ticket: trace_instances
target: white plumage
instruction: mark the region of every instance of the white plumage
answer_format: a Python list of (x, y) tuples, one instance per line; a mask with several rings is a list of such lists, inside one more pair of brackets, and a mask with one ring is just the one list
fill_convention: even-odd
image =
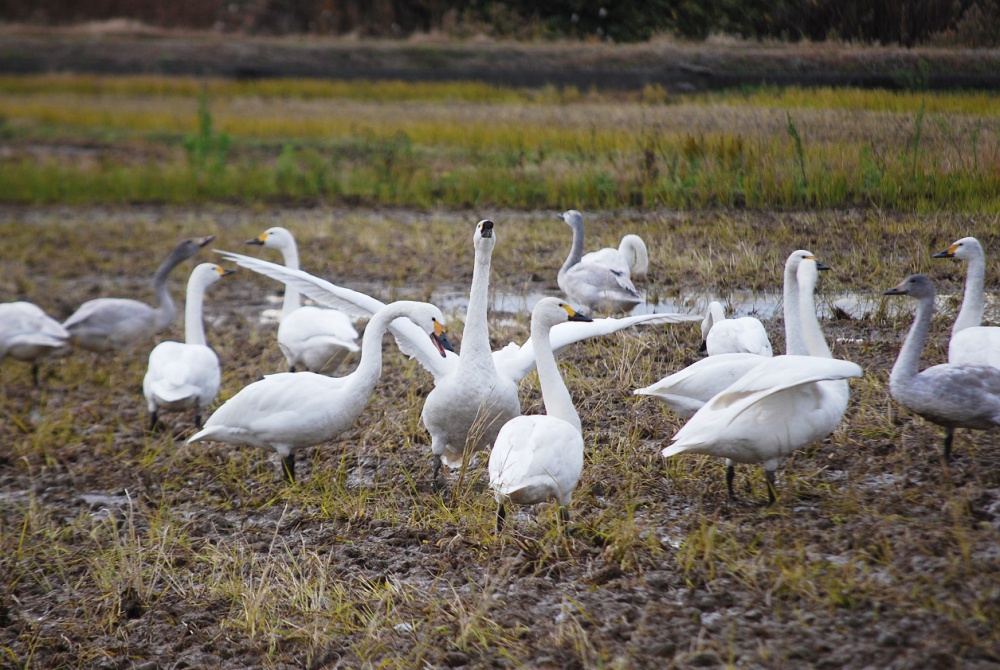
[(0, 362), (7, 356), (19, 360), (31, 363), (34, 383), (38, 387), (39, 360), (67, 343), (70, 334), (60, 323), (46, 314), (42, 309), (30, 302), (20, 301), (0, 304)]
[[(301, 368), (318, 373), (335, 372), (349, 354), (359, 351), (358, 336), (350, 317), (338, 310), (313, 306), (302, 306), (299, 291), (292, 286), (286, 286), (277, 337), (278, 343), (292, 373)], [(282, 227), (273, 227), (246, 243), (280, 250), (287, 268), (299, 270), (299, 259), (296, 242), (291, 232)]]
[(633, 279), (645, 279), (648, 271), (648, 249), (640, 236), (633, 234), (628, 234), (622, 237), (618, 248), (606, 247), (583, 255), (581, 262), (586, 263), (600, 263), (608, 266), (615, 270), (627, 274)]
[(952, 330), (948, 359), (951, 364), (980, 364), (1000, 368), (1000, 327), (990, 327), (981, 325), (985, 307), (984, 284), (985, 278), (985, 256), (981, 245), (975, 237), (965, 237), (953, 243), (947, 250), (935, 254), (934, 258), (954, 258), (966, 261), (968, 265), (965, 289), (962, 304)]
[(630, 272), (619, 265), (617, 268), (604, 263), (583, 260), (584, 234), (584, 225), (582, 214), (576, 210), (569, 210), (558, 216), (573, 230), (573, 240), (570, 253), (557, 275), (557, 281), (560, 288), (571, 300), (591, 310), (616, 312), (628, 311), (644, 300), (635, 288), (629, 276)]
[(203, 303), (205, 290), (224, 276), (233, 273), (214, 264), (202, 263), (193, 270), (188, 280), (185, 308), (185, 342), (166, 341), (159, 344), (151, 351), (143, 384), (143, 391), (150, 414), (150, 431), (156, 426), (160, 410), (176, 411), (195, 410), (195, 426), (201, 426), (201, 413), (208, 408), (218, 393), (221, 383), (221, 373), (218, 356), (207, 344), (203, 324)]
[(702, 337), (709, 356), (732, 353), (748, 353), (768, 357), (773, 355), (772, 348), (765, 329), (760, 320), (753, 317), (743, 317), (727, 320), (722, 303), (713, 300), (709, 305), (705, 318), (702, 323)]
[(544, 298), (533, 310), (531, 325), (531, 338), (535, 345), (539, 377), (546, 414), (516, 417), (504, 424), (497, 437), (489, 459), (490, 486), (498, 503), (497, 531), (501, 531), (505, 515), (505, 504), (532, 504), (553, 500), (558, 502), (563, 520), (567, 519), (573, 491), (582, 473), (584, 448), (580, 420), (557, 366), (548, 333), (555, 324), (569, 320), (588, 320), (564, 302), (555, 298)]

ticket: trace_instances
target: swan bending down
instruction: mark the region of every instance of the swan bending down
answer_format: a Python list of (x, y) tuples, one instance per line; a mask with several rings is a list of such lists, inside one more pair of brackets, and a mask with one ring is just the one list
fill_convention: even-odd
[(1000, 370), (992, 366), (970, 363), (952, 363), (936, 365), (918, 372), (920, 356), (925, 345), (933, 313), (935, 292), (933, 284), (926, 275), (916, 274), (908, 277), (896, 287), (885, 291), (884, 295), (907, 295), (918, 299), (917, 311), (912, 325), (890, 374), (889, 386), (892, 397), (904, 407), (930, 421), (945, 427), (943, 454), (945, 461), (950, 461), (952, 444), (955, 428), (987, 430), (1000, 426)]
[(69, 332), (73, 342), (83, 348), (101, 353), (121, 349), (161, 332), (169, 327), (177, 313), (166, 283), (167, 277), (174, 267), (197, 253), (200, 249), (214, 240), (214, 236), (182, 240), (158, 267), (153, 278), (153, 285), (157, 301), (155, 308), (137, 300), (116, 298), (100, 298), (84, 302), (62, 325)]
[[(301, 368), (318, 373), (335, 371), (349, 354), (360, 350), (357, 344), (358, 336), (350, 317), (338, 310), (311, 306), (300, 306), (300, 293), (293, 286), (286, 286), (277, 337), (279, 346), (292, 373)], [(282, 227), (272, 227), (257, 237), (247, 241), (247, 245), (259, 245), (280, 250), (286, 267), (299, 270), (299, 260), (296, 242), (291, 232)]]
[(576, 210), (569, 210), (557, 216), (573, 229), (573, 240), (570, 253), (557, 275), (557, 281), (560, 288), (569, 298), (590, 310), (609, 311), (627, 311), (643, 301), (642, 296), (638, 293), (629, 277), (629, 273), (600, 262), (582, 261), (582, 255), (584, 244), (584, 224), (582, 214)]
[(276, 452), (281, 457), (284, 475), (288, 481), (295, 481), (295, 450), (329, 441), (350, 427), (362, 412), (381, 374), (382, 360), (381, 342), (385, 331), (395, 319), (406, 317), (428, 338), (441, 357), (450, 346), (446, 338), (443, 317), (438, 307), (425, 303), (398, 301), (381, 308), (367, 325), (362, 341), (361, 359), (355, 371), (344, 377), (330, 377), (310, 372), (273, 374), (244, 388), (214, 412), (201, 431), (192, 436), (187, 442), (212, 441), (251, 445)]
[[(522, 345), (512, 343), (490, 354), (486, 314), (488, 299), (488, 263), (475, 264), (462, 356), (451, 352), (443, 359), (437, 356), (420, 331), (406, 321), (398, 321), (390, 327), (402, 352), (417, 361), (434, 376), (435, 386), (450, 389), (441, 398), (458, 395), (464, 390), (474, 401), (475, 413), (441, 403), (442, 421), (451, 428), (442, 428), (437, 437), (435, 448), (441, 449), (440, 456), (450, 466), (460, 464), (466, 443), (483, 447), (490, 443), (504, 421), (520, 413), (519, 401), (515, 412), (508, 387), (513, 387), (535, 367), (535, 349), (530, 339)], [(362, 293), (338, 286), (307, 273), (232, 252), (219, 252), (228, 260), (294, 287), (320, 304), (341, 309), (355, 316), (370, 316), (385, 305), (381, 301)], [(618, 318), (606, 318), (584, 323), (573, 322), (556, 325), (549, 335), (556, 354), (573, 343), (641, 324), (651, 325), (700, 320), (701, 316), (673, 313), (655, 313)], [(487, 253), (494, 242), (486, 241), (480, 255)], [(478, 223), (473, 244), (484, 245), (474, 240), (482, 237)], [(491, 381), (491, 363), (498, 380), (494, 386)], [(491, 397), (497, 399), (483, 405), (483, 397)], [(430, 423), (438, 425), (437, 416), (433, 416)], [(432, 431), (432, 446), (436, 440)], [(489, 237), (496, 238), (493, 230)]]
[(814, 258), (802, 258), (797, 267), (795, 292), (799, 294), (798, 334), (790, 340), (791, 351), (806, 349), (802, 353), (762, 360), (759, 365), (708, 401), (673, 438), (675, 443), (663, 450), (664, 457), (686, 452), (726, 457), (727, 492), (733, 497), (734, 463), (762, 463), (766, 476), (769, 504), (775, 501), (775, 472), (782, 458), (796, 449), (827, 436), (840, 422), (849, 402), (849, 388), (846, 378), (862, 376), (862, 369), (854, 363), (833, 359), (816, 318), (813, 295), (818, 276), (818, 264)]
[[(690, 418), (710, 399), (764, 361), (768, 357), (752, 353), (730, 353), (709, 356), (647, 387), (636, 390), (635, 394), (653, 396), (663, 402), (681, 418)], [(808, 250), (797, 250), (787, 257), (783, 278), (783, 304), (787, 354), (800, 355), (814, 355), (807, 348), (801, 332), (801, 314), (807, 314), (805, 318), (815, 320), (812, 298), (810, 294), (808, 306), (804, 311), (800, 305), (800, 293), (797, 272), (803, 261), (816, 261), (816, 257)], [(826, 270), (828, 266), (817, 262), (815, 266), (816, 270)]]
[(0, 304), (0, 363), (6, 355), (21, 361), (31, 362), (34, 385), (39, 386), (39, 360), (53, 351), (67, 344), (69, 334), (58, 321), (48, 316), (42, 309), (30, 302), (19, 301)]
[(730, 353), (749, 353), (770, 358), (773, 354), (772, 348), (764, 326), (759, 319), (752, 317), (742, 317), (734, 319), (727, 319), (722, 304), (716, 300), (709, 303), (706, 316), (702, 323), (703, 349), (711, 356)]
[(648, 249), (640, 236), (633, 234), (628, 234), (622, 237), (618, 248), (606, 247), (583, 255), (581, 262), (586, 263), (601, 263), (626, 274), (632, 279), (645, 279), (648, 271)]
[(935, 254), (933, 258), (954, 258), (967, 261), (968, 267), (965, 290), (961, 307), (953, 327), (948, 356), (949, 364), (981, 364), (1000, 368), (1000, 327), (989, 327), (981, 326), (984, 309), (984, 293), (985, 261), (982, 246), (975, 237), (965, 237), (955, 242), (946, 250)]
[(505, 504), (534, 504), (551, 500), (558, 501), (562, 521), (568, 521), (568, 506), (583, 469), (584, 451), (581, 422), (558, 368), (549, 340), (550, 329), (556, 324), (567, 321), (590, 321), (587, 317), (577, 314), (567, 303), (555, 298), (543, 298), (534, 308), (531, 321), (531, 338), (535, 345), (539, 377), (546, 414), (516, 417), (504, 424), (497, 437), (489, 458), (490, 486), (498, 503), (496, 531), (502, 531), (505, 515)]
[(234, 272), (210, 263), (204, 263), (195, 267), (188, 280), (185, 307), (185, 342), (166, 341), (159, 344), (151, 351), (146, 374), (143, 380), (143, 391), (150, 414), (150, 430), (154, 429), (157, 423), (159, 410), (180, 411), (195, 408), (195, 427), (201, 427), (201, 414), (214, 400), (221, 384), (221, 374), (218, 356), (206, 343), (203, 319), (203, 304), (205, 290), (220, 279)]

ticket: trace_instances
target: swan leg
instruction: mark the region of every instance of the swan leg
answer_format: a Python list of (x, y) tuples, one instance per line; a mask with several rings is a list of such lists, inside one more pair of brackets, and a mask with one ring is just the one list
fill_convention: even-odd
[(33, 377), (34, 386), (37, 388), (40, 386), (39, 379), (39, 373), (40, 367), (37, 362), (33, 362), (31, 369)]
[(158, 415), (156, 410), (153, 410), (150, 415), (150, 419), (149, 430), (151, 432), (155, 430), (158, 420)]
[(768, 506), (773, 505), (776, 501), (776, 488), (775, 484), (776, 480), (776, 474), (774, 470), (764, 470), (768, 494)]
[(726, 464), (726, 481), (728, 494), (730, 499), (735, 499), (734, 489), (733, 486), (735, 474), (735, 466), (733, 462), (727, 459)]
[(200, 411), (196, 411), (194, 419), (194, 425), (197, 429), (202, 427), (202, 416)]
[(569, 525), (570, 516), (568, 507), (564, 505), (559, 505), (559, 517), (561, 525), (563, 525), (565, 533), (568, 537), (572, 535)]
[(284, 479), (289, 483), (294, 483), (295, 479), (295, 458), (294, 453), (291, 453), (287, 456), (282, 458), (281, 462)]
[(435, 490), (437, 490), (439, 485), (439, 478), (442, 460), (440, 454), (433, 454), (433, 461), (432, 484)]
[(954, 428), (950, 427), (946, 427), (945, 436), (943, 446), (943, 457), (946, 463), (951, 463), (951, 451), (954, 434)]
[(292, 373), (296, 372), (296, 366), (293, 364), (291, 364), (289, 368), (289, 372)]
[(505, 508), (502, 502), (498, 502), (498, 506), (496, 514), (496, 534), (499, 535), (502, 531), (504, 524), (506, 516)]

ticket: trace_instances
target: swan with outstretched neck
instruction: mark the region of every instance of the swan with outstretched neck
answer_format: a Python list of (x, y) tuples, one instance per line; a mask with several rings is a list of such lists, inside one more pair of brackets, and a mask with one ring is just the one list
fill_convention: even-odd
[(919, 360), (926, 342), (933, 313), (935, 292), (933, 284), (926, 275), (916, 274), (908, 277), (896, 287), (885, 291), (885, 295), (905, 295), (918, 299), (916, 315), (890, 374), (889, 385), (891, 396), (904, 407), (928, 420), (945, 428), (943, 455), (945, 461), (950, 461), (955, 428), (987, 430), (1000, 426), (1000, 370), (992, 366), (972, 363), (950, 363), (919, 370)]
[(953, 243), (947, 250), (934, 254), (933, 258), (953, 258), (966, 261), (968, 265), (964, 294), (960, 310), (953, 327), (948, 356), (949, 363), (958, 364), (982, 364), (1000, 368), (1000, 327), (981, 326), (985, 305), (984, 285), (985, 279), (985, 256), (981, 245), (975, 237), (965, 237)]
[(287, 481), (295, 481), (295, 452), (299, 449), (327, 442), (349, 428), (362, 412), (381, 374), (382, 362), (382, 337), (393, 320), (408, 318), (425, 334), (442, 357), (450, 346), (446, 338), (443, 316), (438, 308), (426, 303), (399, 301), (380, 309), (369, 322), (363, 335), (360, 362), (352, 373), (343, 377), (331, 377), (309, 372), (273, 374), (245, 387), (213, 413), (202, 430), (190, 438), (187, 442), (212, 441), (255, 446), (279, 454)]
[(143, 380), (143, 390), (150, 416), (150, 430), (156, 428), (160, 410), (177, 411), (195, 409), (195, 426), (200, 428), (202, 413), (213, 403), (221, 384), (221, 371), (218, 356), (207, 344), (204, 327), (203, 312), (204, 295), (207, 288), (234, 271), (210, 263), (204, 263), (195, 267), (188, 280), (185, 305), (185, 342), (165, 341), (157, 345), (150, 353), (146, 374)]

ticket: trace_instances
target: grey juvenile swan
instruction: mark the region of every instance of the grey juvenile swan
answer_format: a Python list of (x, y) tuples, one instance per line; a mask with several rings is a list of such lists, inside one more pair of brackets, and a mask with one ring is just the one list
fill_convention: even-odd
[(560, 289), (573, 301), (591, 310), (610, 311), (629, 311), (636, 305), (643, 302), (642, 296), (638, 293), (629, 277), (629, 273), (603, 263), (583, 260), (584, 232), (584, 224), (582, 214), (576, 210), (569, 210), (557, 216), (573, 229), (573, 241), (570, 253), (558, 273), (557, 280)]
[(916, 298), (918, 302), (915, 318), (890, 374), (890, 393), (895, 400), (911, 411), (934, 423), (945, 427), (943, 454), (945, 460), (949, 462), (955, 427), (986, 430), (1000, 426), (1000, 369), (987, 365), (968, 363), (953, 363), (936, 365), (922, 371), (918, 370), (920, 356), (925, 345), (933, 313), (935, 293), (933, 283), (925, 274), (914, 274), (895, 287), (886, 291), (884, 295), (905, 295)]
[(161, 332), (170, 326), (176, 315), (176, 309), (166, 283), (167, 277), (172, 270), (183, 261), (194, 256), (200, 249), (215, 239), (211, 236), (185, 239), (178, 244), (157, 269), (152, 280), (157, 302), (156, 308), (137, 300), (117, 298), (99, 298), (85, 302), (62, 325), (68, 331), (74, 343), (83, 348), (98, 352), (106, 352), (121, 349)]

